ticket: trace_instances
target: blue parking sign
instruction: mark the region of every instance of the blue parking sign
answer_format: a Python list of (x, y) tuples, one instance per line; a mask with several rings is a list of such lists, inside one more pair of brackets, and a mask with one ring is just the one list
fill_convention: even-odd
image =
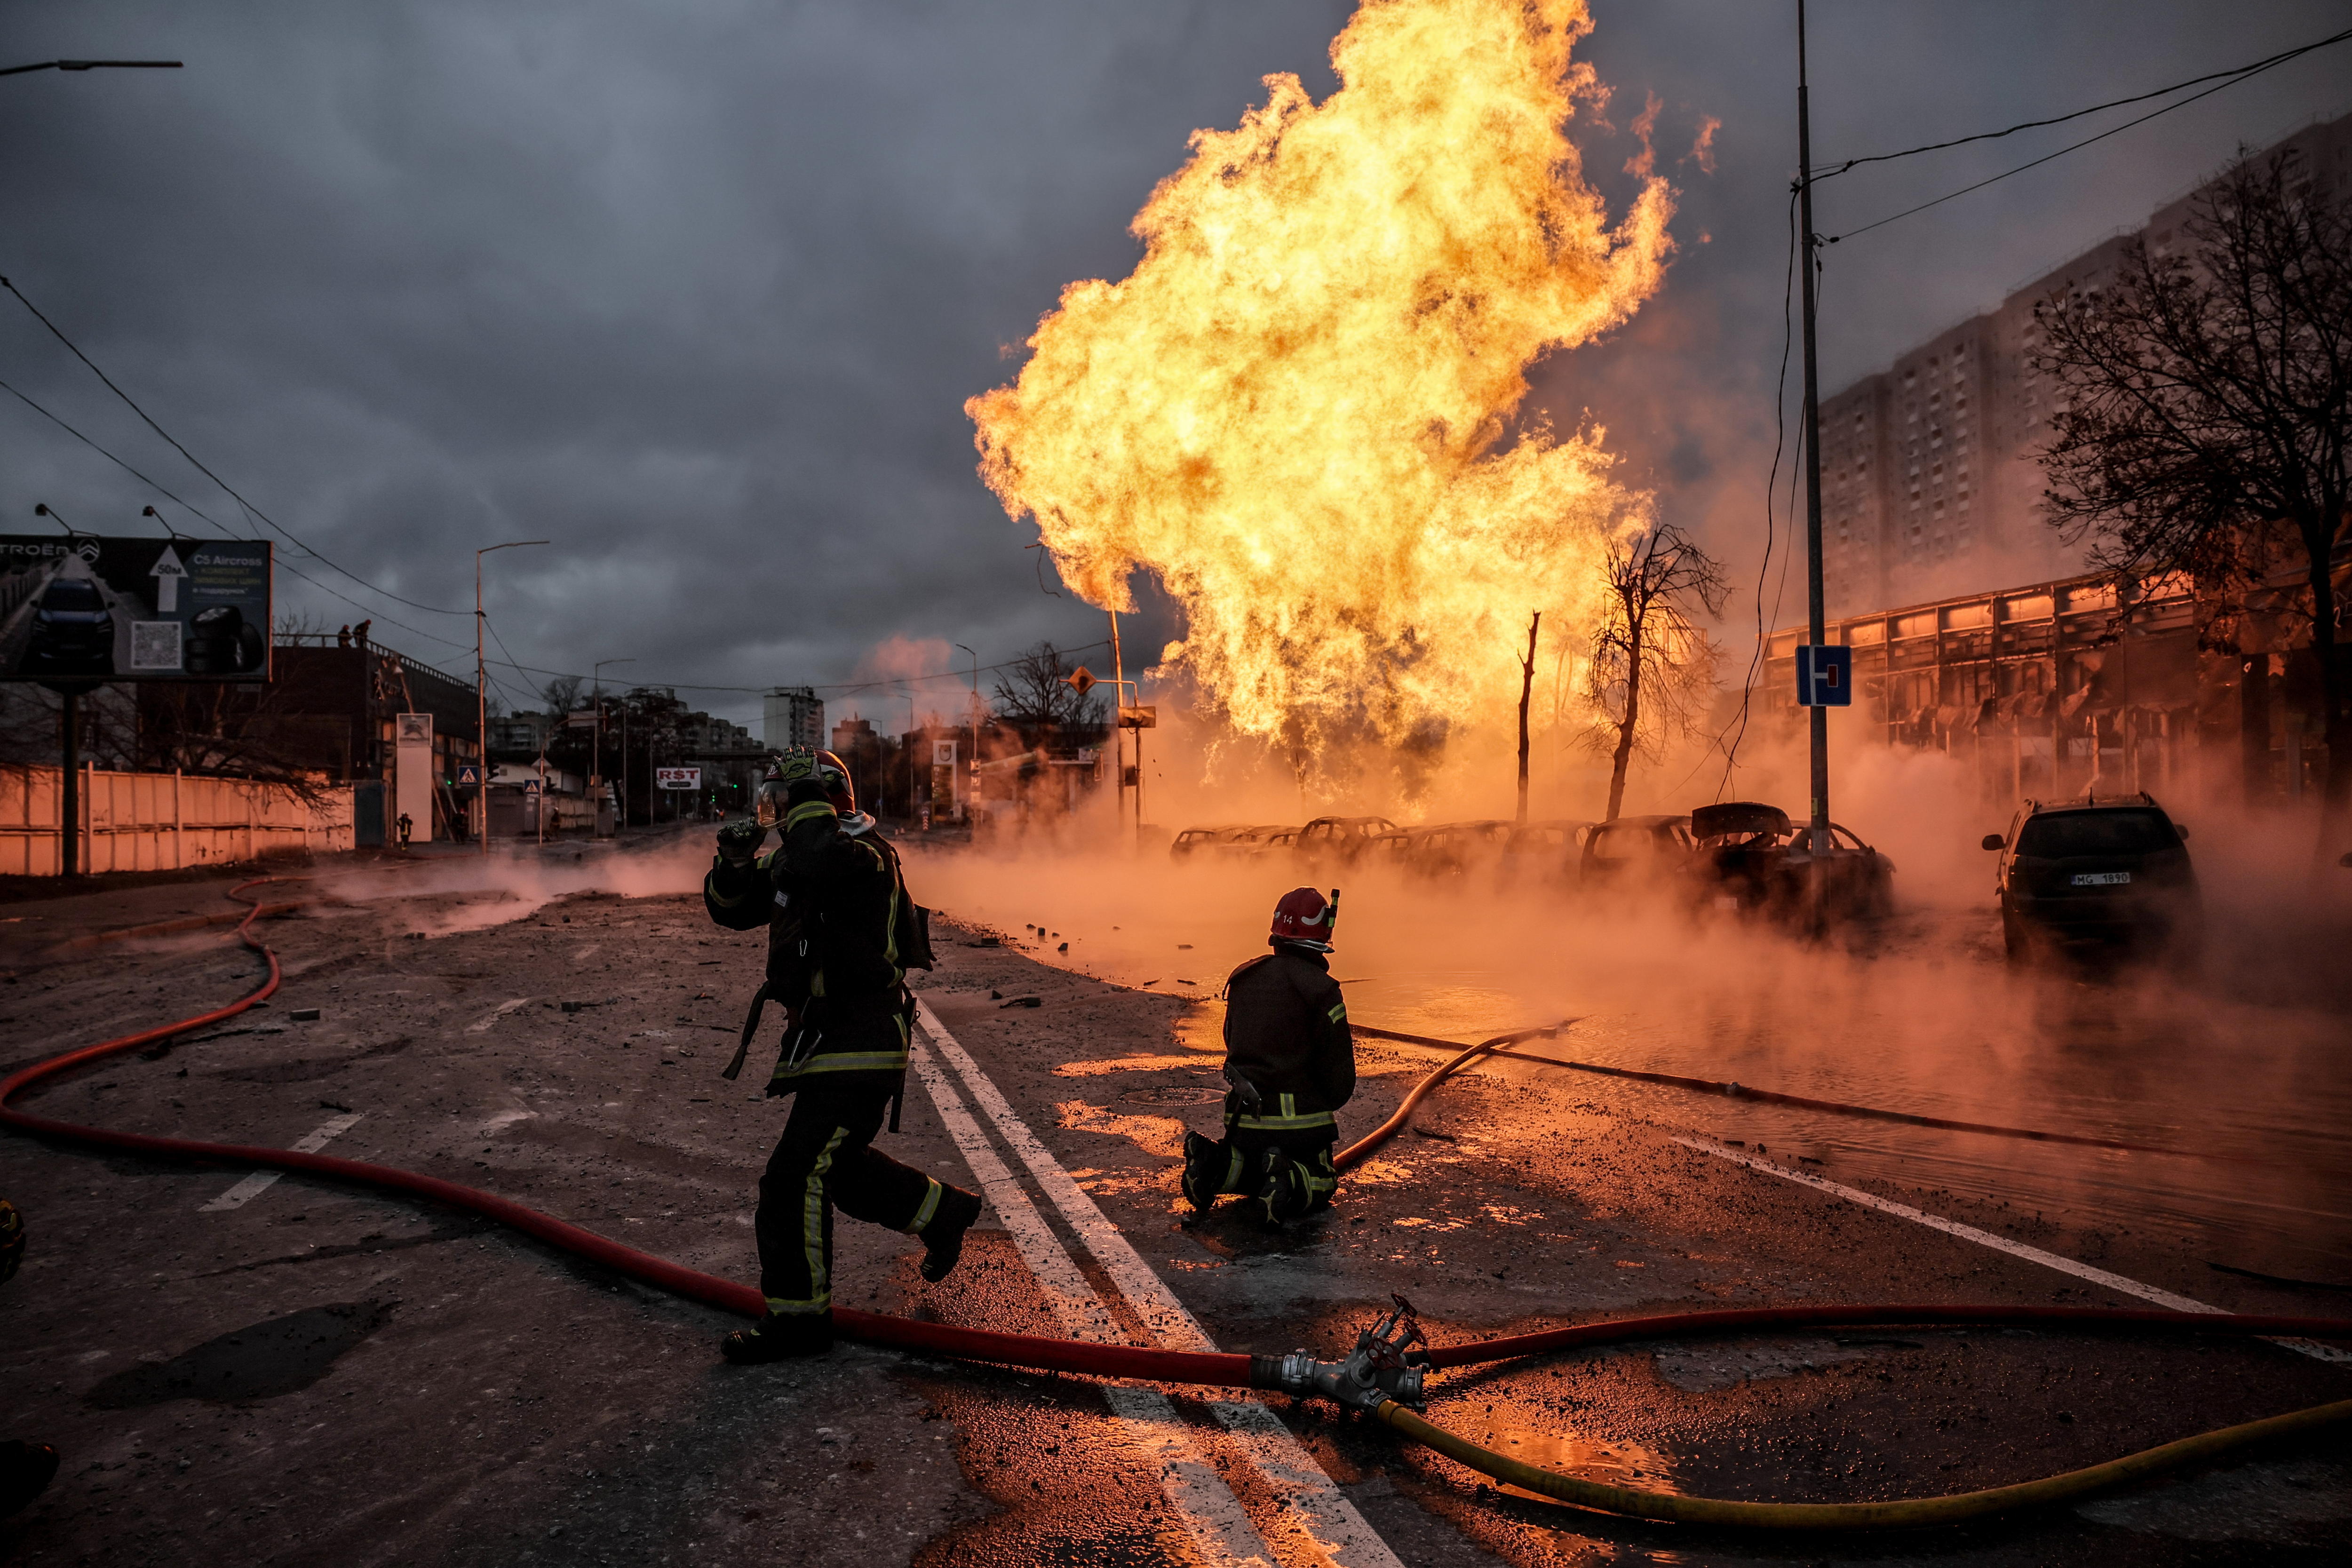
[(1848, 706), (1852, 703), (1852, 648), (1837, 645), (1800, 645), (1795, 651), (1795, 668), (1799, 705), (1812, 707)]

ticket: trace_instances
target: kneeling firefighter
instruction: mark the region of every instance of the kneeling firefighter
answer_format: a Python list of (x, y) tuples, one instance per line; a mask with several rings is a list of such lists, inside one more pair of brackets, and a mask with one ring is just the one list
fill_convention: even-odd
[[(783, 1131), (761, 1180), (755, 1226), (766, 1310), (758, 1326), (728, 1335), (720, 1347), (727, 1361), (746, 1364), (821, 1353), (830, 1349), (833, 1210), (916, 1236), (927, 1245), (920, 1274), (935, 1283), (957, 1265), (965, 1234), (982, 1210), (978, 1195), (944, 1184), (870, 1147), (887, 1115), (894, 1131), (907, 1068), (913, 1003), (904, 972), (932, 965), (924, 914), (908, 897), (897, 851), (856, 806), (847, 770), (831, 752), (798, 748), (781, 753), (761, 788), (758, 818), (723, 826), (704, 889), (708, 913), (723, 928), (770, 931), (766, 980), (754, 997), (730, 1078), (740, 1070), (767, 1000), (786, 1010), (782, 1049), (766, 1093), (796, 1097)], [(781, 828), (782, 845), (763, 857), (759, 852), (771, 822)]]
[(1337, 1190), (1332, 1155), (1337, 1138), (1335, 1112), (1352, 1097), (1356, 1076), (1353, 1043), (1339, 984), (1328, 972), (1338, 897), (1303, 887), (1282, 897), (1274, 914), (1269, 942), (1272, 952), (1241, 964), (1226, 982), (1224, 1140), (1186, 1133), (1182, 1191), (1196, 1211), (1206, 1211), (1223, 1194), (1244, 1194), (1265, 1224), (1276, 1225), (1328, 1206)]

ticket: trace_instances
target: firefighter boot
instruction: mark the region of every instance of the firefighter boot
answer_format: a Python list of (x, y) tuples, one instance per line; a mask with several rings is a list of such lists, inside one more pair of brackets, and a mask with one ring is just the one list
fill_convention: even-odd
[(1234, 1156), (1224, 1146), (1196, 1132), (1186, 1131), (1183, 1146), (1183, 1163), (1181, 1180), (1181, 1193), (1197, 1214), (1207, 1212), (1228, 1187)]
[(755, 1327), (733, 1331), (721, 1341), (722, 1358), (733, 1364), (761, 1364), (790, 1359), (811, 1357), (828, 1353), (833, 1345), (833, 1321), (829, 1310), (816, 1314), (765, 1315)]
[(950, 1186), (944, 1186), (937, 1213), (919, 1234), (928, 1248), (919, 1268), (923, 1279), (935, 1283), (943, 1280), (958, 1263), (966, 1233), (981, 1215), (982, 1205), (979, 1195)]

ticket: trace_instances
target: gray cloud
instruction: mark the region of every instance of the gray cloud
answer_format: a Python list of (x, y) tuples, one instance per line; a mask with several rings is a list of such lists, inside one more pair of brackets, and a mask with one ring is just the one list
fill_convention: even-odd
[[(1124, 274), (1136, 252), (1124, 226), (1198, 126), (1229, 126), (1275, 70), (1329, 89), (1324, 50), (1350, 9), (1342, 0), (1190, 4), (459, 4), (17, 5), (9, 13), (7, 57), (176, 56), (188, 69), (0, 79), (0, 266), (204, 458), (286, 524), (368, 578), (428, 604), (468, 605), (472, 549), (504, 538), (551, 536), (555, 547), (494, 557), (492, 614), (520, 658), (560, 668), (634, 654), (633, 678), (741, 686), (845, 679), (866, 648), (894, 634), (968, 643), (996, 658), (1041, 635), (1079, 643), (1102, 635), (1092, 610), (1040, 594), (1026, 542), (976, 479), (962, 400), (1013, 374), (1005, 357), (1071, 279)], [(1580, 128), (1594, 178), (1614, 193), (1644, 91), (1658, 93), (1660, 161), (1684, 190), (1680, 256), (1664, 295), (1613, 341), (1544, 367), (1546, 405), (1607, 422), (1633, 477), (1736, 542), (1769, 429), (1792, 135), (1787, 7), (1601, 0), (1588, 55), (1617, 92), (1610, 123)], [(1813, 6), (1816, 145), (1828, 157), (1963, 132), (2246, 59), (2341, 25), (2341, 3), (2221, 9), (2186, 0), (1950, 6), (1837, 1)], [(2334, 101), (2341, 60), (2299, 64), (2032, 175), (1832, 251), (1823, 374), (1835, 386), (2166, 196), (2230, 153)], [(149, 493), (10, 400), (0, 403), (0, 528), (30, 531), (37, 499), (89, 528), (131, 532)], [(236, 508), (161, 446), (26, 318), (0, 309), (0, 374), (226, 521)], [(1830, 233), (2055, 144), (2017, 140), (1825, 187), (1822, 224)], [(466, 620), (382, 606), (384, 639), (454, 667), (459, 655), (388, 622), (468, 642)], [(1676, 163), (1703, 114), (1722, 119), (1716, 174)], [(362, 613), (283, 578), (284, 598), (339, 624)], [(710, 694), (713, 709), (750, 718), (755, 702)]]

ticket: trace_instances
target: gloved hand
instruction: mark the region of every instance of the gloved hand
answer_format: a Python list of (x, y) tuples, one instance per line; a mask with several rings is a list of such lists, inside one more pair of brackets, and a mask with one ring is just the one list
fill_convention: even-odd
[(767, 835), (768, 827), (755, 820), (748, 818), (721, 826), (717, 835), (718, 855), (730, 866), (746, 867), (752, 863)]

